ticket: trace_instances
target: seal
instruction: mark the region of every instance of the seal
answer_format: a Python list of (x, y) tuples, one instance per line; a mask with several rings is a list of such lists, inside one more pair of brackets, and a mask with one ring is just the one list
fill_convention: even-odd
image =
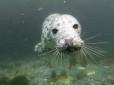
[(40, 41), (35, 47), (35, 51), (38, 51), (40, 53), (48, 50), (51, 49), (57, 48), (59, 51), (60, 52), (69, 53), (75, 51), (80, 50), (82, 46), (84, 43), (84, 42), (81, 38), (80, 36), (81, 32), (81, 26), (77, 19), (71, 15), (67, 14), (60, 14), (56, 13), (49, 15), (44, 21), (42, 27), (41, 43)]
[[(97, 63), (95, 56), (98, 60), (98, 56), (102, 56), (102, 51), (93, 47), (94, 46), (89, 46), (86, 44), (98, 44), (96, 43), (86, 43), (86, 41), (95, 37), (97, 36), (90, 37), (82, 40), (81, 35), (81, 30), (82, 32), (81, 26), (77, 19), (71, 15), (67, 14), (61, 14), (55, 13), (50, 15), (44, 20), (42, 27), (41, 42), (38, 43), (35, 47), (35, 51), (38, 51), (42, 55), (47, 55), (42, 58), (48, 59), (48, 62), (47, 59), (44, 63), (44, 66), (40, 68), (39, 73), (44, 71), (41, 71), (49, 64), (51, 70), (46, 71), (48, 70), (47, 69), (45, 70), (46, 72), (42, 75), (46, 74), (44, 77), (45, 79), (47, 75), (46, 73), (51, 71), (52, 69), (52, 73), (50, 77), (47, 77), (47, 81), (50, 82), (54, 82), (52, 83), (57, 84), (57, 82), (60, 84), (66, 85), (70, 85), (71, 80), (75, 77), (72, 76), (72, 77), (68, 75), (69, 74), (72, 75), (74, 74), (76, 70), (79, 71), (84, 71), (85, 68), (84, 68), (89, 62), (88, 56), (89, 58)], [(72, 66), (76, 66), (75, 69), (72, 69)], [(69, 72), (71, 70), (73, 71)], [(57, 74), (55, 73), (58, 72)], [(61, 75), (57, 75), (58, 74), (59, 74)], [(79, 56), (78, 54), (79, 52)], [(82, 67), (83, 65), (84, 67)], [(61, 70), (61, 74), (60, 73)], [(68, 73), (67, 75), (67, 71)], [(38, 58), (39, 60), (39, 57)], [(90, 65), (91, 67), (91, 64)]]

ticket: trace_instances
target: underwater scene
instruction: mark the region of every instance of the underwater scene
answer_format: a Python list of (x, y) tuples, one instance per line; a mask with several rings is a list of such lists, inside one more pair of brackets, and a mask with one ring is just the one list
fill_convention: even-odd
[(114, 0), (0, 0), (0, 85), (114, 85)]

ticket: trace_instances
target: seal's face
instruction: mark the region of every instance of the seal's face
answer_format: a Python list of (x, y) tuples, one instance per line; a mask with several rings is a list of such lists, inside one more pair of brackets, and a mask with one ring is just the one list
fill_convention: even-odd
[(82, 39), (80, 38), (81, 28), (80, 24), (79, 23), (73, 16), (69, 15), (63, 15), (59, 16), (57, 19), (56, 17), (53, 23), (54, 24), (51, 31), (53, 32), (51, 32), (53, 36), (53, 41), (54, 39), (56, 43), (58, 48), (59, 48), (60, 51), (65, 52), (71, 52), (75, 50), (79, 50), (81, 47), (83, 43)]
[[(44, 48), (49, 46), (48, 44), (48, 46), (45, 44), (47, 41), (52, 42), (54, 42), (55, 47), (59, 49), (60, 52), (70, 52), (75, 51), (81, 49), (81, 45), (82, 46), (84, 42), (83, 41), (80, 37), (81, 29), (81, 25), (79, 23), (73, 16), (65, 14), (62, 15), (58, 14), (53, 14), (49, 16), (48, 16), (45, 20), (42, 27), (43, 31), (42, 29), (42, 40), (41, 38), (42, 44), (44, 44), (43, 48), (46, 49)], [(36, 48), (38, 47), (36, 44)]]

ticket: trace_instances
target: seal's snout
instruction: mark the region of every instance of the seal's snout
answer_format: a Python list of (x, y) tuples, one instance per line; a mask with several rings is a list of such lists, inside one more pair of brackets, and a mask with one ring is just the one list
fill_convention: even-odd
[(77, 40), (79, 41), (75, 40), (73, 44), (76, 48), (81, 48), (83, 46), (84, 42), (83, 40)]
[(75, 51), (80, 50), (82, 46), (84, 43), (82, 40), (75, 40), (72, 38), (68, 39), (65, 39), (60, 41), (59, 50), (62, 52), (71, 52)]

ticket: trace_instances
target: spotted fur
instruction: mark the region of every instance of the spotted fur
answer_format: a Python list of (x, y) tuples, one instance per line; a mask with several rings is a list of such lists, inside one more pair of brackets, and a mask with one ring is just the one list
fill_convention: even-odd
[[(53, 41), (53, 47), (55, 46), (56, 47), (61, 47), (65, 45), (64, 39), (65, 40), (70, 40), (70, 43), (73, 43), (73, 45), (77, 45), (77, 43), (82, 43), (83, 41), (80, 37), (81, 30), (81, 26), (77, 19), (70, 15), (66, 14), (60, 14), (54, 13), (56, 14), (52, 14), (47, 17), (44, 21), (43, 26), (42, 24), (42, 29), (41, 42), (36, 45), (35, 47), (35, 51), (42, 52), (47, 48), (51, 47), (50, 46), (49, 44), (51, 44), (51, 46)], [(54, 29), (56, 29), (58, 32), (55, 34), (51, 31)], [(73, 28), (74, 27), (72, 26), (76, 27), (75, 24), (79, 27), (77, 29)]]

